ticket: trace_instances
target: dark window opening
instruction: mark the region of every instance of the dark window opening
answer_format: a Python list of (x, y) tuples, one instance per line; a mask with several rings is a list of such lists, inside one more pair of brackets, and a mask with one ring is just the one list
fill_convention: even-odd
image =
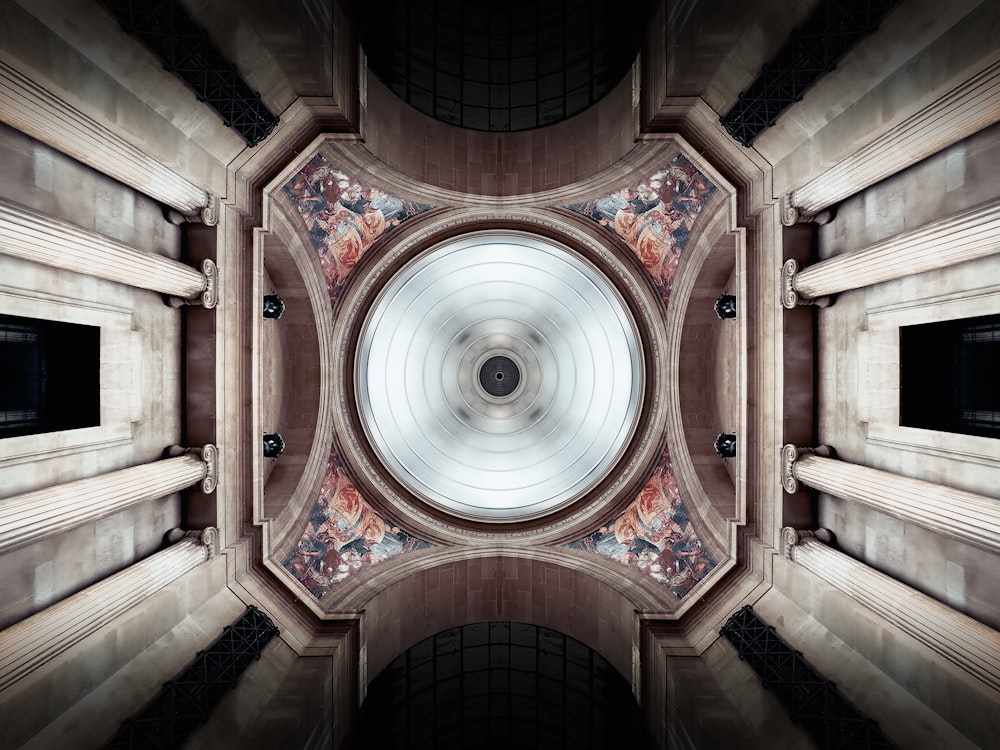
[(385, 86), (417, 110), (446, 123), (480, 131), (517, 131), (541, 127), (569, 118), (600, 100), (624, 78), (636, 57), (651, 5), (645, 0), (631, 3), (627, 10), (599, 0), (509, 0), (503, 4), (485, 0), (389, 0), (381, 3), (351, 2), (369, 69)]
[(901, 412), (900, 423), (904, 426), (985, 437), (1000, 438), (1000, 314), (903, 327), (900, 330)]
[(97, 426), (100, 422), (100, 328), (92, 326), (5, 315), (0, 315), (0, 438), (10, 437)]
[(557, 631), (517, 622), (496, 621), (478, 623), (441, 632), (419, 643), (396, 658), (370, 683), (362, 709), (357, 733), (349, 747), (366, 747), (373, 741), (386, 750), (398, 748), (437, 750), (525, 750), (529, 748), (627, 748), (641, 750), (653, 746), (644, 730), (640, 710), (628, 682), (607, 661), (589, 647)]

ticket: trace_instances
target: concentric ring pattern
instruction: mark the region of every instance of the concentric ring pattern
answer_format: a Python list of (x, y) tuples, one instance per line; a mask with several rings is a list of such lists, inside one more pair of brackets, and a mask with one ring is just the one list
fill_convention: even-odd
[[(399, 481), (420, 498), (444, 510), (473, 520), (505, 522), (534, 518), (564, 506), (594, 487), (612, 469), (634, 433), (641, 405), (643, 362), (636, 326), (617, 291), (594, 266), (566, 248), (534, 235), (482, 233), (455, 239), (424, 252), (396, 274), (373, 304), (361, 331), (355, 370), (358, 405), (365, 431), (383, 463)], [(499, 356), (514, 362), (519, 378), (515, 389), (496, 395), (483, 387), (480, 376)]]

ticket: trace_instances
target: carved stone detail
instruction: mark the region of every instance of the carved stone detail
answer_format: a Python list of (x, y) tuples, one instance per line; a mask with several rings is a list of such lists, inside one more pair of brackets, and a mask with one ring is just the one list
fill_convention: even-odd
[(199, 221), (207, 226), (217, 226), (219, 215), (219, 198), (217, 194), (211, 191), (206, 191), (206, 204), (196, 216)]
[(206, 280), (206, 285), (201, 295), (201, 304), (207, 309), (212, 309), (216, 307), (218, 300), (218, 284), (219, 278), (216, 264), (211, 259), (206, 259), (202, 261), (201, 268)]
[(219, 536), (217, 528), (213, 527), (207, 527), (199, 531), (192, 531), (188, 532), (187, 536), (197, 536), (200, 542), (207, 550), (207, 560), (215, 559), (219, 553)]
[(795, 276), (799, 268), (797, 261), (793, 259), (788, 259), (782, 266), (781, 282), (782, 286), (782, 303), (785, 308), (790, 309), (794, 308), (802, 302), (794, 286)]
[(201, 484), (201, 491), (206, 494), (210, 494), (216, 490), (219, 475), (218, 458), (218, 448), (212, 444), (205, 444), (200, 450), (202, 460), (204, 461), (206, 469), (206, 474)]
[(803, 540), (814, 539), (827, 545), (831, 545), (834, 541), (835, 537), (829, 529), (823, 528), (818, 528), (814, 530), (802, 530), (791, 527), (784, 527), (781, 532), (781, 552), (783, 557), (790, 560), (794, 560), (794, 551), (795, 547), (801, 544)]
[(794, 193), (790, 191), (783, 194), (780, 198), (780, 211), (781, 221), (784, 226), (792, 226), (798, 223), (803, 223), (809, 221), (811, 217), (805, 216), (801, 213), (799, 208), (794, 205)]
[(794, 465), (800, 454), (800, 449), (796, 446), (792, 444), (785, 444), (782, 449), (782, 484), (786, 493), (793, 494), (799, 490), (799, 485), (798, 481), (794, 475)]

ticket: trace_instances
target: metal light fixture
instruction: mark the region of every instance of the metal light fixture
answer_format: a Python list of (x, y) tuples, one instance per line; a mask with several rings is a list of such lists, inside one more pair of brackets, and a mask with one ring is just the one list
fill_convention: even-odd
[(724, 293), (717, 298), (714, 307), (715, 311), (719, 319), (734, 319), (737, 313), (736, 300), (735, 295)]
[(731, 433), (720, 433), (717, 437), (714, 444), (715, 451), (723, 459), (736, 457), (736, 435)]
[(264, 295), (263, 302), (263, 317), (270, 319), (280, 319), (285, 310), (285, 305), (281, 297), (275, 293)]
[(265, 458), (275, 458), (279, 457), (285, 448), (285, 444), (282, 436), (278, 433), (269, 433), (263, 435), (263, 450)]

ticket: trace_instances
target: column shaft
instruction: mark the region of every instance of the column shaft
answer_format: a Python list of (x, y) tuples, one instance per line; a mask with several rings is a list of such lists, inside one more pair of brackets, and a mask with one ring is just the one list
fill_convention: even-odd
[(205, 190), (193, 184), (151, 157), (113, 131), (82, 112), (4, 62), (0, 60), (0, 120), (44, 143), (164, 204), (177, 210), (187, 218), (213, 225), (217, 222), (217, 198)]
[(191, 532), (175, 544), (23, 620), (0, 633), (0, 692), (26, 675), (42, 666), (198, 565), (213, 556), (217, 537), (214, 529), (207, 529), (202, 532)]
[(200, 298), (205, 307), (215, 307), (217, 269), (212, 261), (204, 261), (200, 272), (184, 264), (154, 253), (143, 252), (105, 236), (6, 202), (0, 202), (0, 252), (44, 264), (186, 299)]
[(214, 446), (205, 446), (201, 456), (191, 453), (51, 487), (0, 500), (0, 555), (7, 552), (116, 512), (146, 500), (160, 498), (201, 481), (203, 491), (210, 492), (214, 489), (216, 466)]
[(782, 220), (786, 225), (809, 220), (821, 211), (1000, 120), (1000, 60), (990, 65), (925, 108), (915, 113), (827, 171), (783, 198)]
[[(793, 561), (897, 627), (961, 669), (974, 676), (995, 690), (1000, 689), (1000, 633), (888, 576), (831, 548), (815, 538), (806, 537), (793, 542), (788, 549)], [(786, 545), (796, 533), (793, 529), (784, 529)]]
[[(996, 553), (1000, 551), (1000, 500), (884, 471), (820, 456), (804, 453), (791, 463), (791, 477), (828, 494), (862, 503), (894, 517), (908, 521)], [(786, 446), (786, 461), (791, 457)]]
[(783, 301), (786, 307), (793, 307), (800, 302), (960, 263), (1000, 252), (1000, 201), (992, 201), (987, 204), (891, 237), (860, 251), (824, 260), (799, 271), (792, 261), (786, 262)]

